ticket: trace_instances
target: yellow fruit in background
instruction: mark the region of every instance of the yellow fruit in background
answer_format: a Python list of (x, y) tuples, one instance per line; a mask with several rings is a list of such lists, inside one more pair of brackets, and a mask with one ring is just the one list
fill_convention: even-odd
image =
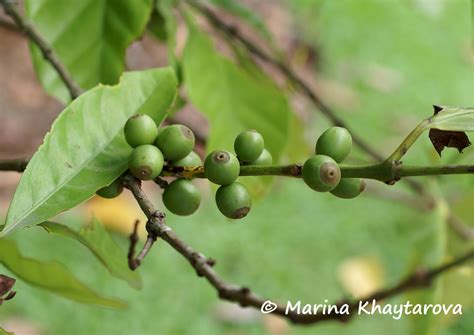
[(381, 289), (385, 285), (384, 274), (384, 270), (382, 265), (378, 259), (373, 257), (367, 257), (360, 256), (356, 257), (352, 257), (345, 260), (338, 266), (338, 279), (344, 289), (356, 298), (363, 298)]
[(138, 232), (140, 239), (146, 239), (147, 234), (145, 229), (146, 219), (145, 215), (139, 209), (132, 199), (122, 195), (113, 199), (107, 199), (99, 197), (95, 197), (86, 203), (86, 216), (94, 216), (101, 221), (108, 230), (111, 230), (127, 236), (131, 234), (133, 230), (135, 221), (140, 219), (140, 224)]

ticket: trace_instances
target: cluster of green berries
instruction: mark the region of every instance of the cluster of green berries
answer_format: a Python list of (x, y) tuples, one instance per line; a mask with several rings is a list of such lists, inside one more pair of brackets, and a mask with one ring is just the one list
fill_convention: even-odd
[(307, 160), (304, 164), (302, 170), (303, 179), (308, 186), (314, 190), (320, 192), (330, 192), (334, 195), (341, 198), (348, 199), (357, 197), (365, 188), (365, 182), (359, 178), (341, 178), (341, 172), (338, 163), (341, 163), (349, 155), (352, 145), (352, 138), (347, 129), (335, 126), (328, 129), (318, 138), (315, 149), (315, 155)]
[[(192, 131), (186, 126), (177, 124), (167, 126), (159, 129), (153, 119), (147, 115), (138, 114), (131, 117), (125, 124), (124, 133), (127, 142), (133, 149), (129, 158), (128, 167), (131, 174), (141, 180), (153, 180), (160, 175), (165, 165), (172, 167), (180, 167), (203, 166), (202, 161), (198, 154), (193, 151), (195, 143), (195, 137)], [(265, 165), (272, 163), (272, 156), (264, 147), (263, 137), (256, 131), (244, 131), (236, 138), (234, 147), (237, 156), (230, 152), (224, 150), (214, 151), (207, 156), (204, 165), (205, 176), (212, 182), (221, 185), (216, 194), (216, 204), (221, 213), (230, 218), (236, 219), (245, 217), (251, 209), (251, 197), (245, 186), (235, 181), (240, 173), (240, 164)], [(163, 193), (162, 198), (165, 207), (171, 212), (178, 215), (190, 215), (198, 209), (201, 199), (201, 195), (198, 189), (191, 181), (184, 179), (176, 179), (167, 185)], [(108, 186), (97, 191), (98, 195), (107, 198), (114, 198), (122, 192), (123, 186), (120, 180), (116, 180)]]
[[(125, 124), (124, 133), (126, 141), (133, 149), (129, 158), (128, 167), (131, 174), (141, 180), (152, 180), (158, 177), (162, 171), (165, 164), (181, 167), (202, 165), (202, 159), (194, 152), (195, 138), (193, 133), (188, 127), (178, 124), (171, 125), (158, 129), (156, 123), (149, 115), (138, 114), (131, 117)], [(178, 215), (190, 215), (198, 209), (201, 199), (201, 195), (198, 189), (191, 181), (183, 179), (176, 179), (166, 187), (162, 196), (163, 202), (168, 210)], [(110, 185), (97, 191), (98, 195), (108, 198), (112, 198), (120, 194), (123, 187), (120, 181), (115, 181)]]
[[(245, 186), (236, 181), (240, 174), (240, 165), (272, 165), (272, 156), (265, 147), (262, 135), (254, 130), (248, 130), (239, 134), (234, 141), (234, 153), (226, 150), (215, 150), (208, 155), (203, 164), (201, 159), (194, 151), (195, 137), (192, 131), (184, 125), (174, 124), (159, 129), (151, 116), (138, 114), (131, 117), (125, 124), (124, 133), (126, 141), (133, 149), (129, 158), (128, 167), (131, 174), (141, 180), (154, 180), (160, 175), (165, 165), (171, 167), (185, 167), (204, 166), (204, 174), (208, 180), (220, 186), (214, 196), (219, 211), (227, 217), (237, 219), (245, 217), (251, 209), (252, 199)], [(303, 181), (311, 188), (320, 192), (330, 192), (338, 197), (347, 199), (356, 197), (363, 191), (365, 184), (361, 178), (341, 178), (339, 164), (349, 155), (352, 145), (352, 139), (350, 134), (345, 128), (333, 127), (325, 131), (317, 140), (315, 154), (304, 163), (302, 170)], [(189, 180), (178, 178), (167, 185), (162, 195), (163, 203), (168, 210), (177, 215), (190, 215), (198, 209), (201, 201), (201, 195), (197, 187)], [(98, 195), (107, 198), (117, 197), (122, 191), (124, 187), (119, 179), (97, 191)]]
[(217, 206), (221, 213), (230, 218), (235, 219), (243, 218), (247, 215), (251, 208), (252, 201), (249, 193), (245, 186), (236, 181), (240, 173), (240, 165), (270, 165), (272, 162), (272, 157), (270, 153), (264, 146), (264, 140), (261, 134), (254, 130), (248, 130), (239, 134), (235, 140), (234, 145), (234, 150), (236, 155), (226, 150), (217, 150), (210, 153), (206, 158), (204, 164), (204, 172), (207, 179), (216, 184), (221, 185), (217, 191), (215, 197)]

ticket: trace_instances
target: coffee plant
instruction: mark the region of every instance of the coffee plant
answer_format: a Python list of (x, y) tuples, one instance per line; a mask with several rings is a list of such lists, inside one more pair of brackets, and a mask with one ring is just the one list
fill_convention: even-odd
[[(440, 158), (445, 148), (455, 148), (460, 153), (471, 144), (466, 132), (474, 131), (474, 109), (440, 105), (426, 111), (426, 115), (386, 158), (382, 153), (386, 143), (376, 143), (341, 118), (283, 57), (267, 27), (255, 13), (238, 1), (214, 0), (207, 2), (188, 0), (92, 1), (24, 0), (24, 12), (11, 0), (0, 0), (10, 26), (28, 38), (34, 69), (43, 89), (65, 105), (31, 159), (0, 159), (0, 171), (15, 171), (22, 174), (0, 232), (0, 262), (13, 276), (29, 284), (78, 302), (116, 308), (124, 307), (126, 302), (106, 296), (84, 283), (60, 263), (42, 261), (25, 255), (12, 235), (21, 237), (27, 227), (38, 227), (50, 233), (77, 241), (90, 251), (112, 276), (123, 280), (136, 289), (141, 288), (140, 269), (154, 265), (145, 261), (157, 241), (164, 242), (186, 259), (192, 268), (216, 290), (219, 298), (262, 311), (269, 301), (247, 287), (228, 283), (217, 272), (216, 261), (197, 251), (175, 233), (167, 222), (166, 212), (179, 216), (192, 216), (209, 198), (197, 179), (205, 179), (213, 194), (215, 209), (231, 222), (254, 216), (277, 179), (291, 177), (293, 181), (341, 202), (355, 201), (362, 194), (375, 194), (377, 183), (391, 186), (381, 195), (397, 202), (399, 192), (406, 192), (422, 208), (442, 208), (428, 178), (407, 178), (474, 173), (474, 165), (451, 164), (406, 165), (403, 159), (418, 139), (427, 136)], [(426, 264), (421, 262), (400, 280), (356, 300), (346, 297), (334, 303), (335, 308), (347, 308), (347, 314), (319, 312), (304, 314), (285, 308), (285, 304), (274, 304), (270, 312), (295, 324), (315, 324), (331, 320), (345, 322), (356, 316), (359, 302), (370, 303), (434, 285), (439, 276), (474, 259), (472, 230), (459, 222), (451, 227), (468, 245), (457, 256)], [(125, 191), (130, 192), (146, 219), (146, 238), (142, 246), (138, 236), (139, 220), (130, 233), (127, 254), (97, 218), (78, 230), (65, 223), (53, 222), (58, 214), (75, 208), (96, 195), (109, 199), (117, 197)], [(125, 55), (127, 47), (146, 33), (152, 35), (167, 48), (169, 66), (126, 72)], [(303, 154), (298, 147), (304, 141), (301, 128), (291, 130), (296, 121), (288, 96), (297, 91), (317, 112), (332, 123), (311, 142), (312, 152)], [(177, 121), (176, 116), (188, 102), (208, 118), (210, 130), (203, 138), (192, 122)], [(14, 278), (0, 275), (0, 306), (15, 302)], [(261, 45), (229, 23), (219, 13), (235, 16), (268, 45)], [(213, 40), (205, 29), (211, 29), (218, 34), (214, 38), (227, 47), (231, 57), (216, 51)], [(146, 184), (156, 187), (161, 197), (151, 200), (142, 187)], [(177, 46), (181, 27), (187, 30), (184, 51)], [(240, 229), (254, 229), (242, 221)], [(285, 78), (282, 86), (273, 76)], [(372, 218), (368, 207), (364, 221)], [(163, 208), (155, 208), (155, 202), (163, 204)], [(205, 76), (217, 70), (216, 77)], [(351, 159), (355, 150), (359, 159)], [(292, 263), (284, 265), (291, 271)]]

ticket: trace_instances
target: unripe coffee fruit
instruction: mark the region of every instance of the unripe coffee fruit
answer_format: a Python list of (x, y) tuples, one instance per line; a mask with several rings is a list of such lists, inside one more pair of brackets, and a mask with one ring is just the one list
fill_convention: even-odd
[(204, 164), (204, 170), (206, 178), (212, 182), (221, 185), (228, 185), (234, 182), (238, 178), (240, 171), (240, 164), (238, 160), (235, 155), (228, 151), (224, 150), (217, 150), (210, 153), (206, 158)]
[(197, 187), (190, 181), (182, 179), (177, 179), (169, 184), (165, 189), (162, 198), (164, 204), (169, 211), (177, 215), (186, 216), (194, 213), (198, 209), (201, 199), (201, 195)]
[(128, 119), (125, 125), (124, 130), (124, 134), (127, 142), (130, 146), (135, 147), (146, 144), (153, 144), (157, 137), (158, 133), (158, 129), (154, 120), (150, 116), (143, 114), (136, 114)]
[(338, 184), (341, 178), (341, 173), (338, 165), (331, 157), (323, 155), (317, 155), (308, 159), (303, 165), (302, 172), (303, 179), (307, 185), (315, 191), (326, 192), (335, 188)]
[(105, 198), (109, 199), (114, 198), (121, 194), (123, 190), (123, 184), (121, 180), (122, 179), (117, 179), (109, 185), (100, 189), (96, 192), (96, 194), (104, 198)]
[(151, 180), (157, 177), (161, 172), (163, 168), (164, 160), (163, 156), (160, 150), (156, 147), (152, 145), (143, 145), (134, 149), (131, 154), (129, 160), (129, 169), (132, 174), (137, 178), (143, 180)]
[(352, 144), (352, 137), (346, 128), (340, 127), (335, 126), (328, 129), (319, 137), (316, 144), (315, 151), (316, 155), (325, 155), (329, 156), (339, 163), (343, 161), (347, 157), (351, 150)]
[(330, 191), (330, 193), (340, 198), (347, 199), (351, 199), (356, 197), (361, 194), (364, 190), (366, 185), (364, 180), (359, 178), (342, 178), (336, 188)]
[(272, 163), (272, 156), (270, 152), (266, 149), (264, 149), (260, 156), (255, 160), (250, 162), (246, 163), (246, 165), (271, 165)]
[(232, 183), (232, 184), (219, 187), (216, 193), (215, 197), (217, 206), (220, 212), (227, 217), (233, 219), (239, 219), (245, 217), (251, 209), (251, 197), (245, 186), (237, 182)]
[(262, 153), (264, 149), (264, 140), (261, 134), (254, 130), (247, 130), (239, 134), (235, 140), (234, 145), (234, 149), (237, 156), (241, 161), (246, 162), (250, 162), (256, 160)]
[(173, 166), (180, 167), (198, 166), (202, 166), (202, 161), (200, 157), (196, 152), (192, 151), (187, 155), (187, 156), (177, 161), (172, 161), (171, 163)]
[(183, 125), (176, 124), (165, 127), (161, 129), (157, 137), (156, 142), (156, 146), (162, 151), (164, 158), (168, 160), (175, 161), (179, 160), (185, 157), (193, 150), (195, 143), (195, 137), (192, 131), (187, 127)]

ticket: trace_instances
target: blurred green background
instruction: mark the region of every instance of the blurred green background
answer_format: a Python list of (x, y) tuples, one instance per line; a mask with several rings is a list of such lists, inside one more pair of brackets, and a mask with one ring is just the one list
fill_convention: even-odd
[[(217, 259), (216, 270), (231, 282), (251, 287), (257, 293), (280, 302), (301, 300), (311, 304), (333, 301), (379, 287), (394, 284), (418, 265), (436, 265), (472, 245), (453, 234), (446, 222), (446, 205), (472, 228), (474, 192), (472, 177), (419, 178), (436, 196), (438, 203), (432, 211), (420, 211), (390, 197), (397, 193), (416, 206), (417, 201), (401, 183), (395, 186), (376, 185), (377, 194), (370, 190), (355, 200), (349, 201), (310, 191), (300, 180), (278, 178), (268, 195), (256, 201), (250, 215), (240, 222), (230, 222), (219, 214), (210, 195), (196, 215), (186, 219), (168, 215), (168, 224), (188, 243), (206, 255)], [(471, 43), (471, 5), (469, 0), (399, 0), (298, 0), (279, 3), (290, 16), (296, 37), (318, 53), (313, 72), (325, 86), (328, 101), (342, 118), (384, 155), (388, 155), (411, 129), (422, 119), (431, 115), (433, 104), (464, 106), (474, 106), (474, 54)], [(391, 303), (427, 301), (463, 303), (463, 317), (404, 317), (397, 321), (388, 316), (356, 317), (348, 324), (326, 323), (308, 327), (298, 327), (245, 310), (237, 310), (219, 301), (214, 291), (204, 280), (199, 278), (181, 256), (159, 241), (138, 271), (143, 276), (144, 288), (137, 292), (114, 278), (80, 245), (69, 240), (50, 237), (38, 227), (15, 235), (24, 254), (46, 260), (55, 259), (67, 265), (80, 278), (101, 293), (126, 300), (130, 306), (124, 310), (114, 310), (79, 304), (31, 287), (20, 281), (14, 286), (18, 296), (1, 306), (0, 323), (24, 320), (41, 334), (377, 334), (470, 334), (474, 332), (474, 270), (466, 266), (442, 277), (432, 289), (391, 299)], [(461, 155), (448, 148), (439, 159), (425, 134), (406, 157), (407, 164), (438, 164), (450, 162), (473, 162), (473, 149), (469, 148)], [(316, 112), (305, 114), (304, 136), (309, 146), (287, 156), (302, 161), (308, 156), (319, 133), (330, 125)], [(80, 210), (62, 216), (61, 221), (77, 225), (85, 219)], [(349, 159), (353, 162), (369, 161), (361, 152), (354, 150)], [(126, 248), (127, 238), (118, 234), (114, 237)]]

